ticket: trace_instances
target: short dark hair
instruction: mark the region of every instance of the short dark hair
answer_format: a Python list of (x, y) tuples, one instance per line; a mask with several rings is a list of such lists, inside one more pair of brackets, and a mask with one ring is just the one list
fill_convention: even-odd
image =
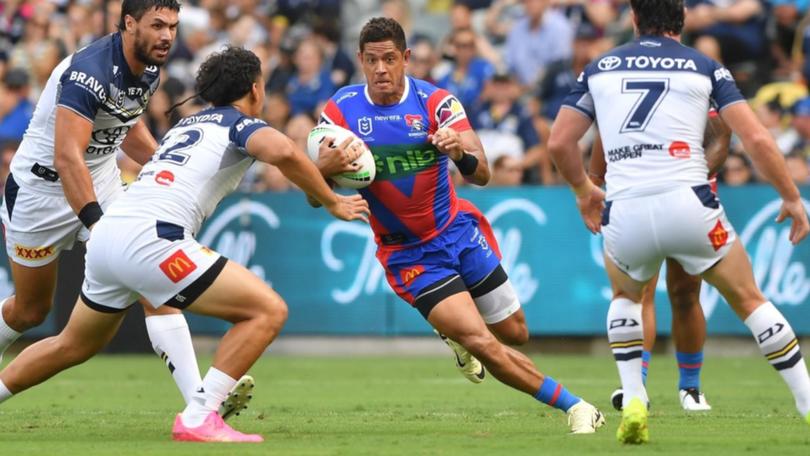
[(683, 0), (630, 0), (631, 7), (635, 15), (637, 26), (640, 35), (662, 35), (667, 33), (677, 35), (681, 34), (684, 24), (684, 4)]
[(359, 50), (363, 53), (365, 44), (375, 42), (392, 41), (397, 49), (401, 52), (406, 51), (406, 39), (404, 31), (399, 23), (393, 19), (382, 17), (376, 17), (369, 20), (364, 26), (361, 31), (359, 41)]
[(118, 28), (121, 32), (126, 29), (125, 18), (128, 15), (133, 17), (137, 21), (141, 21), (140, 20), (146, 12), (154, 8), (159, 10), (160, 9), (166, 8), (179, 13), (180, 7), (180, 2), (176, 0), (123, 0), (121, 9), (121, 13)]
[(197, 72), (195, 89), (201, 98), (215, 106), (221, 106), (226, 105), (241, 98), (251, 91), (253, 85), (261, 74), (261, 62), (253, 52), (240, 47), (229, 46), (224, 49), (209, 56), (202, 64)]

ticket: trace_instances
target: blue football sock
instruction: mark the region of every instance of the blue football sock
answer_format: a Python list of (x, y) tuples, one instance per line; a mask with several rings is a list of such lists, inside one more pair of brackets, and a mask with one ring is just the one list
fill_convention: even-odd
[(649, 363), (651, 359), (651, 352), (644, 350), (642, 353), (642, 366), (641, 370), (642, 374), (642, 381), (645, 386), (646, 382), (648, 373), (648, 369)]
[(580, 398), (570, 393), (567, 389), (550, 377), (546, 376), (539, 390), (535, 396), (536, 399), (548, 405), (559, 409), (566, 412), (574, 405), (581, 401)]
[(703, 352), (702, 351), (695, 353), (688, 353), (676, 352), (676, 357), (680, 374), (679, 385), (679, 389), (683, 389), (694, 388), (699, 389), (700, 385), (700, 372), (703, 362)]

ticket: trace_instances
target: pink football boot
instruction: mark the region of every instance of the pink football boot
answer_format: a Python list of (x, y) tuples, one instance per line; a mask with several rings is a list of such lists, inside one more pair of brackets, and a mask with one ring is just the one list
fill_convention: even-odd
[(256, 434), (245, 434), (235, 430), (223, 421), (217, 412), (212, 411), (200, 426), (193, 428), (186, 427), (183, 423), (181, 417), (181, 413), (177, 415), (173, 426), (172, 437), (174, 441), (199, 442), (239, 442), (256, 443), (264, 441), (263, 436)]

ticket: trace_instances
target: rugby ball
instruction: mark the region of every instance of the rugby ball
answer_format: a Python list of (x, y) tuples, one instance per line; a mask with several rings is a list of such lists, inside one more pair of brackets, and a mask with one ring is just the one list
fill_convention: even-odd
[(326, 138), (334, 138), (330, 146), (334, 148), (348, 138), (353, 138), (355, 143), (360, 145), (363, 149), (363, 153), (360, 156), (354, 163), (359, 164), (360, 168), (354, 172), (348, 172), (330, 177), (338, 185), (342, 187), (349, 188), (358, 189), (366, 187), (371, 184), (375, 177), (376, 173), (375, 161), (371, 152), (365, 143), (351, 131), (336, 125), (328, 124), (320, 124), (313, 128), (308, 136), (307, 143), (307, 150), (308, 154), (313, 161), (317, 161), (321, 144)]

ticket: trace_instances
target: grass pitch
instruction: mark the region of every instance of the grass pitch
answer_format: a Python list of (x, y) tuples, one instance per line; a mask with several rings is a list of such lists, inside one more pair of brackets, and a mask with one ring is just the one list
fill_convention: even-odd
[(618, 383), (614, 365), (608, 356), (534, 356), (539, 366), (574, 392), (600, 407), (607, 416), (607, 425), (595, 436), (568, 436), (565, 415), (507, 388), (490, 377), (480, 386), (466, 382), (456, 371), (451, 358), (303, 358), (270, 356), (261, 359), (250, 373), (258, 380), (251, 409), (229, 422), (240, 430), (264, 434), (266, 443), (255, 445), (192, 444), (171, 442), (170, 428), (175, 414), (183, 407), (182, 400), (162, 363), (155, 356), (100, 356), (0, 405), (0, 455), (135, 455), (156, 454), (187, 455), (389, 455), (439, 455), (662, 454), (747, 454), (810, 455), (810, 428), (795, 412), (789, 392), (776, 372), (761, 358), (707, 358), (702, 383), (714, 410), (706, 414), (687, 414), (677, 406), (677, 373), (674, 360), (661, 354), (653, 358), (648, 383), (652, 404), (650, 426), (651, 444), (640, 447), (621, 446), (614, 438), (620, 417), (609, 405), (609, 396)]

